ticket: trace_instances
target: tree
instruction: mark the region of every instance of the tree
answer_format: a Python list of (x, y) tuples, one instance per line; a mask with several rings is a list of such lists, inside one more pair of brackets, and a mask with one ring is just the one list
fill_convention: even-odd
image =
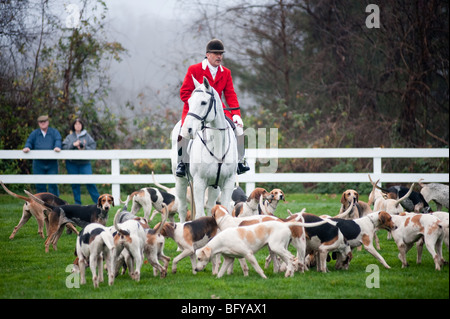
[[(240, 89), (249, 93), (256, 101), (254, 111), (243, 113), (252, 115), (245, 120), (251, 125), (279, 127), (283, 147), (371, 147), (375, 146), (398, 147), (439, 147), (448, 146), (449, 83), (448, 78), (449, 51), (448, 24), (448, 2), (436, 0), (429, 1), (387, 0), (377, 3), (380, 10), (380, 28), (368, 28), (365, 23), (369, 1), (279, 0), (263, 2), (247, 0), (235, 5), (221, 6), (212, 4), (214, 15), (208, 15), (207, 8), (199, 6), (201, 19), (195, 21), (195, 25), (208, 25), (208, 33), (223, 37), (228, 47), (232, 47), (238, 58), (226, 61), (238, 81)], [(227, 34), (226, 29), (232, 29), (231, 34)], [(221, 27), (214, 29), (215, 24)]]
[[(119, 131), (127, 133), (125, 120), (117, 117), (111, 113), (105, 100), (109, 90), (109, 76), (107, 71), (110, 60), (120, 60), (120, 55), (126, 51), (119, 42), (109, 42), (105, 33), (106, 4), (99, 0), (83, 0), (79, 7), (79, 25), (75, 28), (69, 27), (61, 17), (67, 14), (57, 1), (42, 0), (38, 1), (14, 1), (2, 2), (1, 6), (2, 28), (0, 32), (0, 49), (10, 54), (0, 54), (0, 112), (1, 124), (0, 147), (4, 149), (21, 149), (31, 131), (36, 128), (36, 119), (39, 115), (48, 114), (51, 119), (51, 125), (60, 131), (63, 137), (69, 133), (70, 122), (77, 117), (83, 118), (87, 127), (97, 143), (98, 148), (113, 147), (119, 143)], [(20, 170), (27, 173), (30, 169), (27, 162), (19, 162)]]
[[(119, 43), (107, 41), (104, 30), (104, 22), (107, 12), (106, 4), (102, 1), (84, 0), (79, 12), (80, 23), (78, 28), (68, 28), (55, 11), (58, 6), (50, 1), (31, 2), (13, 1), (3, 4), (2, 14), (9, 22), (2, 27), (1, 38), (2, 52), (9, 45), (18, 50), (8, 55), (1, 55), (1, 76), (0, 89), (3, 93), (1, 101), (2, 134), (1, 141), (2, 149), (16, 149), (22, 147), (28, 134), (35, 128), (37, 115), (48, 113), (52, 121), (51, 125), (59, 129), (62, 135), (67, 135), (70, 122), (76, 117), (84, 118), (93, 135), (99, 142), (100, 148), (106, 140), (110, 146), (118, 142), (117, 127), (124, 129), (119, 119), (112, 115), (104, 101), (109, 89), (109, 81), (107, 71), (108, 64), (111, 59), (120, 60), (120, 56), (125, 50)], [(37, 18), (29, 22), (25, 19), (25, 15)]]

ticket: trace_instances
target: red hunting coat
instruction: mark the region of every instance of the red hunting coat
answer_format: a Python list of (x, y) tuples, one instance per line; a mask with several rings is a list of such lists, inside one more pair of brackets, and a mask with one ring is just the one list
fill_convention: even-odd
[[(234, 88), (230, 70), (220, 65), (214, 81), (213, 79), (205, 58), (202, 62), (190, 66), (184, 79), (180, 92), (180, 97), (184, 104), (182, 115), (182, 125), (189, 110), (188, 100), (196, 86), (193, 84), (192, 74), (199, 83), (203, 83), (203, 77), (205, 76), (211, 85), (218, 93), (220, 97), (224, 96), (229, 108), (239, 108), (239, 103)], [(224, 109), (225, 116), (231, 119), (233, 115), (240, 115), (241, 114), (239, 109), (229, 111)], [(223, 107), (226, 107), (226, 105), (222, 102)]]

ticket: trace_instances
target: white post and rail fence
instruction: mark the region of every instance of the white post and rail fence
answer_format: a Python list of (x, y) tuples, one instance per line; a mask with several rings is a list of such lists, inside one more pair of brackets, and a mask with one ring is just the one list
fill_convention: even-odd
[[(408, 158), (412, 160), (418, 158), (449, 158), (449, 149), (439, 149), (417, 148), (413, 149), (395, 148), (355, 148), (289, 149), (277, 148), (257, 149), (246, 149), (246, 158), (251, 170), (244, 174), (239, 176), (239, 183), (245, 183), (246, 194), (250, 193), (255, 187), (255, 183), (269, 182), (274, 183), (295, 183), (336, 182), (344, 183), (367, 182), (369, 173), (374, 181), (380, 179), (380, 183), (406, 183), (417, 182), (421, 177), (426, 182), (449, 183), (448, 171), (444, 173), (383, 173), (382, 168), (382, 158)], [(21, 159), (25, 160), (42, 159), (52, 159), (63, 160), (72, 159), (95, 160), (111, 160), (111, 174), (75, 175), (16, 175), (0, 173), (0, 180), (7, 184), (37, 184), (41, 183), (68, 184), (78, 183), (83, 184), (91, 183), (96, 184), (112, 184), (111, 192), (118, 205), (120, 196), (120, 184), (146, 184), (150, 186), (153, 182), (151, 174), (121, 174), (121, 160), (146, 159), (171, 159), (171, 150), (165, 149), (155, 149), (153, 150), (104, 150), (62, 151), (58, 153), (51, 151), (31, 151), (25, 154), (20, 150), (0, 150), (0, 160), (8, 160)], [(373, 171), (349, 173), (277, 173), (278, 159), (294, 159), (296, 158), (367, 158), (373, 160)], [(155, 178), (160, 184), (175, 183), (175, 177), (171, 174), (155, 174)], [(258, 172), (255, 172), (255, 165), (258, 160), (261, 164)]]

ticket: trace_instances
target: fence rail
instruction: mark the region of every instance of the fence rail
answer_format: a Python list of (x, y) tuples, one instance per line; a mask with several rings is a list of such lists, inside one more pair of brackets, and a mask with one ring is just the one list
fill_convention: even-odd
[[(449, 149), (428, 149), (420, 148), (412, 149), (390, 148), (319, 149), (246, 149), (246, 157), (251, 170), (245, 174), (239, 176), (239, 182), (246, 184), (246, 193), (249, 194), (255, 187), (255, 183), (262, 182), (287, 183), (300, 182), (368, 182), (368, 174), (384, 183), (406, 183), (415, 182), (422, 178), (427, 182), (449, 183), (449, 173), (382, 173), (382, 158), (449, 158)], [(91, 183), (112, 185), (112, 194), (116, 200), (116, 204), (119, 204), (120, 184), (152, 184), (152, 176), (148, 174), (120, 174), (120, 161), (128, 159), (171, 159), (171, 150), (158, 149), (156, 150), (89, 150), (81, 151), (62, 151), (58, 153), (53, 151), (31, 151), (25, 154), (20, 150), (0, 150), (0, 160), (21, 159), (25, 160), (40, 159), (52, 159), (63, 160), (68, 159), (111, 160), (111, 174), (75, 175), (15, 175), (0, 173), (0, 179), (6, 184), (37, 184), (42, 183), (71, 184), (75, 182), (82, 184)], [(354, 173), (276, 173), (277, 163), (280, 158), (371, 158), (373, 162), (373, 171)], [(156, 181), (163, 184), (176, 183), (173, 174), (155, 174)], [(261, 162), (260, 173), (255, 172), (255, 166), (257, 161)]]

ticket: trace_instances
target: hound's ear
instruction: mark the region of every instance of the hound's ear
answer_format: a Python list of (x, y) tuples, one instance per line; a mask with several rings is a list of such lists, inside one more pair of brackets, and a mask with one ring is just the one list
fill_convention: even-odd
[(346, 200), (346, 192), (345, 190), (342, 194), (340, 201), (342, 205), (345, 205), (347, 201)]
[(211, 87), (209, 83), (209, 82), (205, 76), (203, 78), (203, 84), (208, 91), (210, 91)]
[(101, 201), (103, 196), (99, 196), (97, 203), (97, 207), (101, 208)]
[(192, 76), (192, 77), (195, 88), (198, 88), (201, 84), (197, 81), (193, 75)]
[(205, 257), (206, 260), (209, 260), (211, 257), (211, 248), (207, 247), (205, 247), (202, 251), (202, 253)]

